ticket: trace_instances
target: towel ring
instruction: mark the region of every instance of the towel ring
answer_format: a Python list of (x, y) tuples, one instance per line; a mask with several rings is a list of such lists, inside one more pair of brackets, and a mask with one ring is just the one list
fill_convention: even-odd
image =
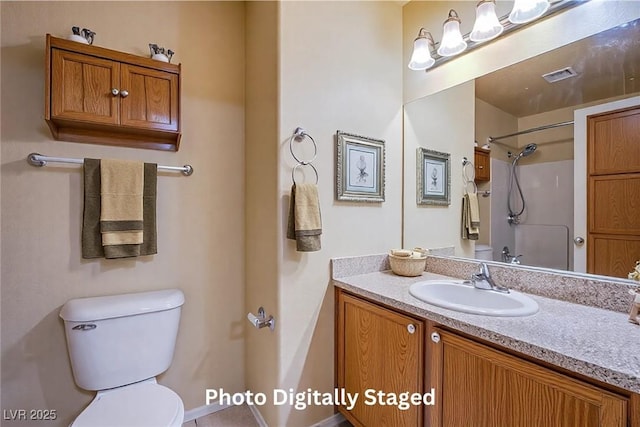
[[(464, 187), (464, 191), (468, 194), (468, 185), (472, 183), (472, 192), (477, 195), (478, 190), (477, 185), (475, 182), (475, 167), (472, 162), (465, 157), (463, 157), (462, 165), (463, 163), (462, 172)], [(471, 170), (470, 177), (468, 176), (467, 171), (469, 169)]]
[(292, 180), (294, 184), (298, 184), (295, 180), (295, 173), (298, 168), (302, 166), (310, 166), (313, 170), (315, 174), (316, 178), (315, 182), (316, 186), (318, 184), (319, 176), (318, 172), (315, 166), (312, 164), (308, 162), (301, 162), (292, 168)]
[[(314, 139), (302, 128), (298, 126), (294, 132), (290, 139), (289, 144), (290, 151), (294, 159), (300, 164), (309, 164), (315, 160), (317, 155), (317, 145)], [(311, 160), (305, 161), (302, 160), (297, 157), (293, 150), (293, 146), (292, 142), (295, 140), (301, 142), (303, 141), (305, 137), (309, 138), (313, 145), (314, 150), (314, 154)]]

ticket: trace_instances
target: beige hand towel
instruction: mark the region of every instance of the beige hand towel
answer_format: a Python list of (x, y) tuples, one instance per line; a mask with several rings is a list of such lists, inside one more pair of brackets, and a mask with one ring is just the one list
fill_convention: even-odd
[(291, 195), (287, 233), (287, 238), (296, 240), (296, 249), (300, 252), (308, 252), (319, 251), (321, 248), (321, 238), (322, 230), (320, 209), (317, 186), (314, 184), (306, 184), (293, 184), (291, 191)]
[(102, 235), (102, 244), (105, 249), (105, 258), (116, 258), (140, 255), (140, 246), (143, 242), (143, 200), (144, 178), (144, 164), (140, 162), (121, 160), (102, 159), (100, 168), (101, 176), (101, 203), (100, 228)]
[(479, 228), (480, 224), (480, 219), (478, 199), (476, 193), (467, 193), (466, 195), (468, 198), (469, 215), (470, 223), (471, 227), (475, 228)]
[(472, 216), (471, 211), (472, 210), (469, 195), (465, 194), (462, 201), (462, 210), (461, 233), (463, 239), (474, 240), (479, 240), (479, 227), (473, 227), (471, 219)]
[[(82, 237), (82, 258), (105, 258), (105, 250), (102, 244), (102, 236), (100, 229), (101, 198), (100, 193), (101, 183), (100, 160), (96, 159), (84, 158), (84, 203)], [(153, 163), (145, 163), (144, 168), (143, 222), (143, 242), (140, 246), (139, 256), (157, 254), (156, 200), (157, 186), (157, 165)], [(108, 245), (109, 258), (119, 258), (133, 255), (127, 255), (132, 252), (130, 246)]]

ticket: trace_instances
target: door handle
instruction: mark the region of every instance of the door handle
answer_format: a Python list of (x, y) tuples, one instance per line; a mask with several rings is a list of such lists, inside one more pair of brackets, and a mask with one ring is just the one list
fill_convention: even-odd
[(578, 236), (574, 238), (574, 242), (576, 246), (580, 246), (584, 244), (585, 242), (584, 238), (580, 236)]

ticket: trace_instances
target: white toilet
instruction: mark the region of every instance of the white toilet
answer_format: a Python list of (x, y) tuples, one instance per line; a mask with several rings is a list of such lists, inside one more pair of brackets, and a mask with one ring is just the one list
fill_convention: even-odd
[(184, 418), (184, 407), (181, 399), (174, 391), (157, 383), (155, 377), (168, 369), (172, 361), (184, 296), (181, 290), (169, 290), (75, 299), (68, 301), (61, 309), (60, 316), (64, 321), (69, 355), (76, 385), (86, 390), (98, 391), (95, 398), (72, 423), (71, 427), (137, 427), (141, 426), (158, 427), (180, 427)]
[(482, 260), (493, 261), (493, 248), (490, 246), (482, 244), (479, 244), (475, 245), (475, 259)]

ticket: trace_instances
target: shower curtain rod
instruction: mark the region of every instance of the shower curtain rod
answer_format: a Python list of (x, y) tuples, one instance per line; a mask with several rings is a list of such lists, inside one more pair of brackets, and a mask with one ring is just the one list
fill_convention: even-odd
[(498, 140), (514, 136), (535, 132), (552, 128), (570, 125), (574, 124), (574, 120), (564, 122), (541, 126), (525, 130), (510, 134), (496, 137), (488, 136), (488, 142), (494, 142)]

